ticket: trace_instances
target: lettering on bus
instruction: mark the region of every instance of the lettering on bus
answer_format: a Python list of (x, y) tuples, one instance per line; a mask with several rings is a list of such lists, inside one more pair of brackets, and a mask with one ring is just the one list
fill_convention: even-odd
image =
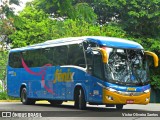
[(70, 70), (69, 68), (67, 72), (62, 72), (62, 69), (57, 69), (55, 73), (54, 72), (55, 80), (54, 78), (53, 83), (60, 82), (72, 82), (73, 80), (74, 72), (70, 72)]
[(136, 88), (133, 88), (129, 87), (128, 86), (127, 91), (136, 91)]

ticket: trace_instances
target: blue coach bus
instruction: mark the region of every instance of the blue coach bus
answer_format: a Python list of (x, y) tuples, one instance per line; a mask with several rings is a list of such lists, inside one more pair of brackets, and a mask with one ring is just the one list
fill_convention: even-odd
[(148, 104), (150, 100), (149, 68), (147, 62), (148, 56), (152, 56), (154, 61), (154, 66), (157, 67), (158, 65), (158, 58), (156, 54), (152, 52), (144, 51), (143, 47), (139, 44), (135, 42), (118, 38), (95, 36), (85, 36), (83, 37), (75, 37), (58, 39), (54, 40), (50, 40), (43, 43), (33, 45), (25, 47), (12, 49), (9, 53), (9, 58), (7, 68), (7, 85), (8, 95), (15, 97), (20, 97), (23, 104), (34, 104), (38, 100), (48, 100), (51, 104), (55, 105), (59, 105), (63, 103), (63, 101), (75, 101), (75, 107), (81, 109), (86, 109), (86, 104), (97, 105), (106, 105), (106, 107), (116, 106), (117, 109), (122, 109), (123, 105), (130, 104)]

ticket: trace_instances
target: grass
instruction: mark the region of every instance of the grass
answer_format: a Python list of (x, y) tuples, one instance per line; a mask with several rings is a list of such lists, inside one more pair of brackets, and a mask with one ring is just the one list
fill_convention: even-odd
[(0, 100), (21, 100), (18, 98), (11, 97), (7, 95), (7, 92), (0, 92)]

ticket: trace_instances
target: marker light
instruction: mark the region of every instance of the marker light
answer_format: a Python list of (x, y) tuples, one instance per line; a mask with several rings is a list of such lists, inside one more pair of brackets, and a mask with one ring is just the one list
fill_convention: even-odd
[(110, 91), (113, 92), (118, 91), (112, 88), (106, 88)]
[(146, 98), (146, 102), (149, 101), (149, 98)]
[(143, 92), (146, 93), (150, 92), (150, 89), (148, 89)]

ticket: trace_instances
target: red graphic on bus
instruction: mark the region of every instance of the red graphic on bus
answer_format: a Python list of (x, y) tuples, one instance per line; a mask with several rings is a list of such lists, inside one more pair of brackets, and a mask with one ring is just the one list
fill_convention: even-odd
[(42, 67), (40, 71), (39, 72), (35, 72), (33, 71), (28, 67), (23, 59), (24, 58), (22, 58), (21, 57), (22, 65), (27, 72), (33, 75), (40, 76), (42, 76), (42, 81), (41, 79), (42, 85), (49, 93), (54, 94), (54, 91), (46, 86), (44, 79), (46, 74), (46, 71), (48, 67), (53, 66), (51, 64), (47, 64), (43, 66)]

